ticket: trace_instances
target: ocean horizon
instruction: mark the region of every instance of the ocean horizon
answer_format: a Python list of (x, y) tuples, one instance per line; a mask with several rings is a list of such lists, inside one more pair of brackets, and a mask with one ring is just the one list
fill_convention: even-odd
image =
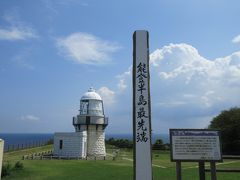
[[(0, 133), (0, 139), (3, 139), (4, 141), (4, 147), (5, 151), (9, 149), (9, 148), (14, 149), (25, 147), (33, 146), (42, 145), (46, 143), (53, 138), (54, 133)], [(106, 139), (112, 138), (117, 139), (125, 139), (132, 140), (132, 134), (127, 134), (115, 133), (117, 134), (106, 133)], [(153, 143), (158, 139), (162, 139), (164, 143), (169, 143), (169, 135), (167, 134), (153, 134), (152, 137), (152, 143)]]

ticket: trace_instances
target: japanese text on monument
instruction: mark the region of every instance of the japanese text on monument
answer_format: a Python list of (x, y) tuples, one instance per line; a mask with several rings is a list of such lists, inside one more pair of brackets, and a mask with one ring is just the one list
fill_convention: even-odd
[(136, 99), (137, 99), (138, 108), (137, 111), (137, 136), (136, 141), (139, 142), (147, 142), (149, 138), (147, 134), (148, 128), (147, 130), (146, 121), (148, 117), (148, 113), (147, 115), (148, 109), (147, 110), (148, 103), (146, 99), (149, 97), (145, 97), (145, 94), (147, 94), (147, 80), (148, 78), (147, 67), (145, 63), (140, 62), (137, 66), (137, 72), (136, 77), (137, 81), (137, 91), (138, 91)]

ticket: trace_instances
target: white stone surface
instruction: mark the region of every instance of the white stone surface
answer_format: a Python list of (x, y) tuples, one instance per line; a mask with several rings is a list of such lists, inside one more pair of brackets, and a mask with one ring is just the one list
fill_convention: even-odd
[(95, 125), (90, 125), (88, 129), (88, 133), (87, 148), (87, 155), (90, 156), (98, 156), (96, 157), (102, 156), (106, 156), (105, 143), (105, 134), (104, 130), (103, 130), (101, 125), (99, 125), (97, 131)]
[[(87, 135), (86, 131), (82, 131), (84, 132), (63, 133), (55, 133), (54, 136), (54, 155), (63, 156), (76, 157), (85, 158), (87, 153)], [(60, 140), (63, 140), (62, 149), (60, 149)]]
[(93, 88), (91, 88), (87, 91), (89, 92), (87, 92), (82, 96), (81, 100), (91, 100), (89, 99), (94, 100), (102, 100), (102, 99), (98, 93), (97, 94)]
[(3, 157), (3, 152), (4, 146), (4, 142), (1, 138), (0, 141), (0, 180), (1, 178), (2, 165)]

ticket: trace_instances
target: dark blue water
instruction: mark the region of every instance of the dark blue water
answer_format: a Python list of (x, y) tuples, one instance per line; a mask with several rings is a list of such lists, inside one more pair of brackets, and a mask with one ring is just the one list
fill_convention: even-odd
[[(53, 139), (53, 134), (16, 134), (0, 133), (0, 139), (3, 139), (4, 141), (4, 150), (6, 151), (9, 149), (25, 148), (30, 147), (42, 145), (44, 144), (51, 139)], [(117, 139), (127, 139), (132, 140), (132, 134), (106, 134), (106, 139), (112, 138)], [(162, 139), (164, 143), (169, 143), (169, 138), (168, 134), (153, 134), (152, 139), (153, 144), (156, 140), (157, 139)]]
[(51, 139), (53, 139), (53, 134), (16, 134), (0, 133), (0, 139), (3, 139), (4, 141), (4, 150), (21, 148), (23, 147), (24, 148), (42, 145), (44, 144)]

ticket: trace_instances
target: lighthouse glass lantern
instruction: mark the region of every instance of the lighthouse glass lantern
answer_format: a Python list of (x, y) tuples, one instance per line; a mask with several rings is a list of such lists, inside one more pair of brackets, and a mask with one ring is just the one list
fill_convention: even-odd
[(104, 116), (103, 109), (103, 104), (102, 100), (92, 99), (87, 100), (85, 99), (86, 97), (83, 99), (81, 99), (80, 104), (80, 115), (89, 115)]

